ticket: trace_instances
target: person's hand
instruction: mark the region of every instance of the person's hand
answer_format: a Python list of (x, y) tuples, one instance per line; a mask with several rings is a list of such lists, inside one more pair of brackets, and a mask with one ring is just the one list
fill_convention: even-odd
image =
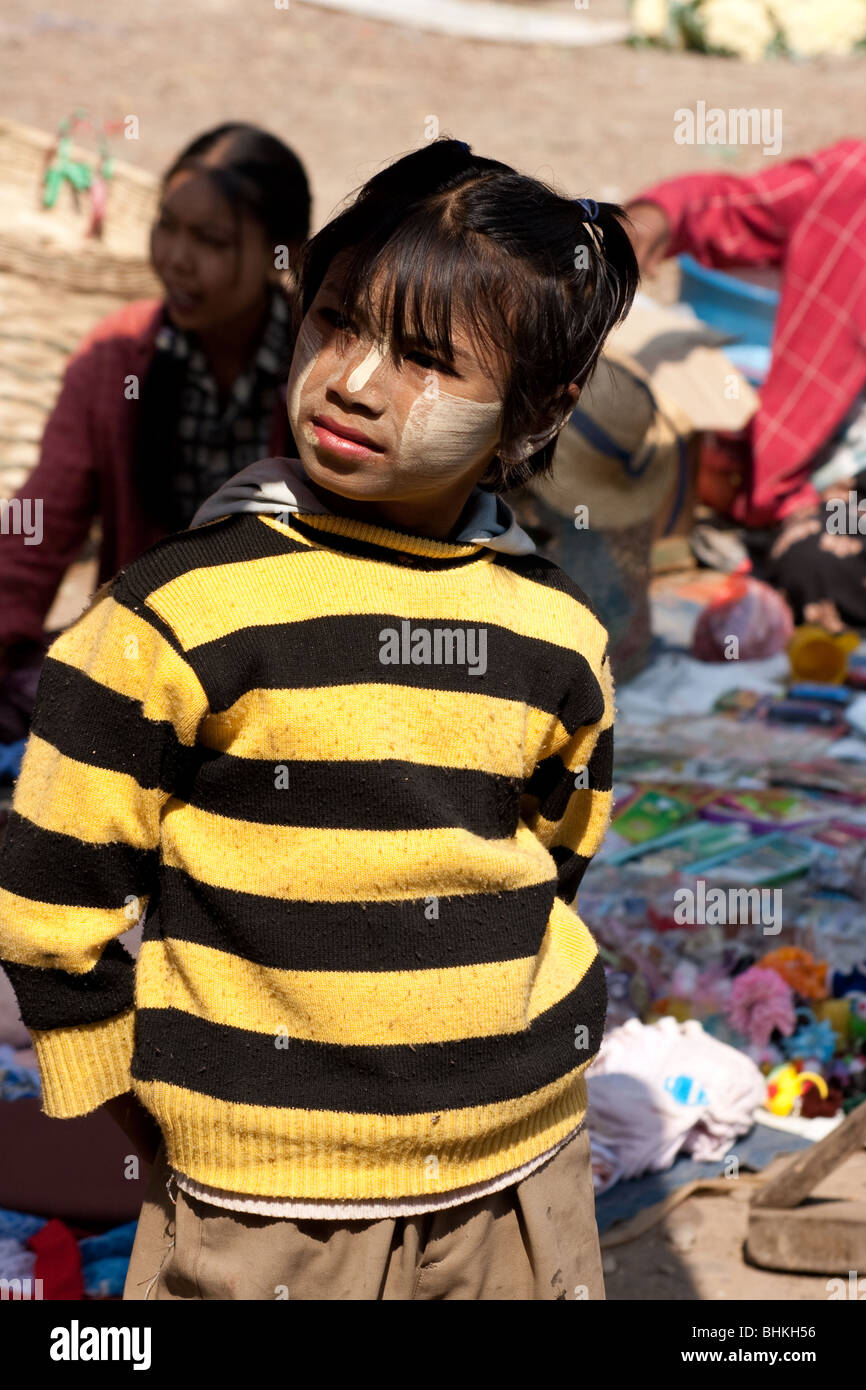
[(128, 1092), (104, 1102), (104, 1107), (124, 1131), (141, 1157), (148, 1165), (152, 1165), (162, 1139), (162, 1133), (149, 1111), (145, 1109), (133, 1092)]
[(667, 255), (671, 230), (667, 215), (659, 205), (651, 202), (636, 200), (624, 206), (631, 223), (625, 225), (642, 275), (653, 275)]
[(856, 483), (855, 476), (836, 481), (821, 490), (820, 495), (822, 500), (825, 504), (830, 501), (841, 500), (847, 503), (851, 492), (856, 490)]

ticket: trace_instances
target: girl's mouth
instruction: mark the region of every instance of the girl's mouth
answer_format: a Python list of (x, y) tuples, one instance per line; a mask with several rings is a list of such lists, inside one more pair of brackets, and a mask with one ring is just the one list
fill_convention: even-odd
[(318, 442), (325, 449), (346, 458), (359, 459), (381, 455), (384, 451), (361, 432), (344, 425), (326, 416), (314, 416), (311, 422), (311, 426)]
[(182, 314), (188, 314), (194, 312), (200, 306), (201, 296), (187, 292), (176, 287), (166, 286), (166, 292), (170, 308)]

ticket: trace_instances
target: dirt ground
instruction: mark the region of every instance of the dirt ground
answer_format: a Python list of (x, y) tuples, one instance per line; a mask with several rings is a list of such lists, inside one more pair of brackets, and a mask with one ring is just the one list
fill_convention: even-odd
[[(710, 106), (777, 108), (782, 112), (783, 159), (863, 131), (866, 105), (862, 57), (801, 64), (779, 61), (750, 66), (725, 59), (615, 46), (573, 48), (464, 41), (366, 21), (296, 0), (280, 10), (269, 0), (150, 0), (142, 6), (119, 6), (112, 0), (53, 0), (45, 10), (0, 0), (0, 101), (5, 115), (49, 129), (78, 106), (111, 121), (133, 113), (139, 118), (140, 140), (118, 142), (124, 155), (158, 173), (183, 143), (204, 128), (233, 117), (263, 124), (290, 142), (305, 162), (315, 192), (314, 226), (322, 224), (345, 195), (380, 166), (423, 142), (428, 116), (438, 117), (440, 131), (468, 141), (479, 151), (552, 181), (573, 196), (628, 197), (650, 181), (703, 167), (751, 172), (766, 162), (759, 147), (679, 146), (673, 139), (675, 109), (703, 100)], [(624, 0), (591, 0), (584, 14), (602, 19), (622, 16)], [(572, 9), (568, 0), (543, 8)]]
[[(422, 143), (429, 116), (437, 117), (440, 131), (468, 141), (479, 151), (546, 179), (569, 194), (623, 200), (651, 181), (703, 168), (749, 173), (765, 164), (759, 147), (678, 146), (673, 139), (675, 109), (704, 100), (708, 106), (769, 108), (781, 110), (784, 159), (863, 132), (866, 104), (862, 58), (795, 64), (779, 60), (750, 67), (723, 59), (613, 46), (583, 48), (533, 47), (456, 40), (363, 20), (292, 0), (288, 9), (236, 0), (150, 0), (146, 6), (124, 7), (107, 0), (58, 0), (38, 11), (0, 0), (0, 109), (4, 115), (50, 130), (76, 107), (106, 121), (138, 116), (140, 139), (117, 143), (116, 153), (158, 174), (191, 136), (225, 119), (246, 119), (268, 127), (291, 143), (307, 166), (314, 193), (314, 228), (322, 224), (346, 195), (384, 163)], [(747, 1189), (724, 1196), (691, 1197), (650, 1233), (605, 1253), (609, 1299), (826, 1300), (828, 1276), (785, 1276), (751, 1268), (743, 1261)], [(828, 1191), (862, 1196), (866, 1182), (866, 1155), (857, 1155), (827, 1185)], [(625, 0), (593, 0), (585, 13), (602, 19), (622, 16)], [(71, 573), (60, 599), (75, 602), (75, 576)], [(549, 10), (572, 9), (571, 0), (550, 0)]]
[[(748, 1221), (748, 1204), (755, 1188), (730, 1181), (730, 1194), (693, 1195), (669, 1212), (658, 1225), (633, 1241), (603, 1249), (606, 1291), (608, 1300), (705, 1301), (827, 1301), (834, 1286), (827, 1287), (831, 1274), (789, 1274), (763, 1270), (747, 1261), (744, 1252)], [(812, 1199), (848, 1198), (862, 1203), (866, 1189), (866, 1152), (851, 1157), (816, 1188)], [(763, 1176), (775, 1175), (791, 1158), (785, 1155), (765, 1169)], [(615, 1238), (617, 1225), (604, 1235)], [(839, 1277), (847, 1277), (847, 1271), (839, 1271)]]

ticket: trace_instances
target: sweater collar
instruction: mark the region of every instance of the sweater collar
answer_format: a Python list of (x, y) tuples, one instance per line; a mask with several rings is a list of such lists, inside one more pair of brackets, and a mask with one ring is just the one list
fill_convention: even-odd
[(447, 540), (432, 539), (344, 517), (332, 512), (311, 490), (308, 478), (299, 459), (271, 458), (255, 462), (234, 475), (204, 502), (192, 518), (190, 529), (237, 511), (278, 516), (289, 512), (299, 514), (316, 532), (325, 531), (390, 549), (446, 558), (470, 555), (482, 547), (517, 555), (535, 553), (535, 544), (517, 523), (510, 508), (499, 495), (474, 487), (455, 527), (456, 534)]

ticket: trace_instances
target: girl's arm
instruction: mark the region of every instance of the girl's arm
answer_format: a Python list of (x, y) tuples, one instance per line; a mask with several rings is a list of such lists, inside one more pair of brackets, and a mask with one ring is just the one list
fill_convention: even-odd
[(24, 1022), (31, 1034), (42, 1077), (44, 1113), (59, 1117), (82, 1115), (131, 1090), (130, 1066), (133, 1046), (134, 960), (117, 939), (139, 919), (157, 883), (161, 810), (187, 775), (199, 725), (208, 710), (207, 698), (171, 629), (137, 593), (127, 570), (99, 590), (89, 609), (50, 646), (42, 669), (30, 733), (0, 854), (0, 958), (16, 993)]
[(558, 729), (551, 741), (551, 751), (540, 760), (526, 785), (523, 802), (523, 818), (555, 860), (558, 872), (557, 897), (572, 905), (585, 870), (601, 845), (608, 826), (612, 804), (614, 689), (607, 650), (596, 667), (591, 661), (576, 683), (572, 698), (561, 713)]
[(708, 266), (722, 268), (743, 265), (781, 265), (791, 233), (816, 196), (831, 178), (841, 176), (843, 164), (863, 148), (860, 141), (847, 140), (795, 160), (773, 165), (757, 175), (695, 174), (659, 183), (641, 192), (626, 208), (640, 235), (647, 240), (645, 263), (657, 253), (659, 228), (654, 225), (647, 204), (663, 211), (667, 224), (664, 255), (688, 252)]
[(38, 465), (8, 505), (12, 523), (0, 535), (0, 656), (20, 642), (42, 643), (45, 619), (66, 571), (79, 555), (99, 506), (93, 418), (93, 395), (100, 374), (97, 350), (86, 339), (66, 368), (60, 394), (45, 426)]

